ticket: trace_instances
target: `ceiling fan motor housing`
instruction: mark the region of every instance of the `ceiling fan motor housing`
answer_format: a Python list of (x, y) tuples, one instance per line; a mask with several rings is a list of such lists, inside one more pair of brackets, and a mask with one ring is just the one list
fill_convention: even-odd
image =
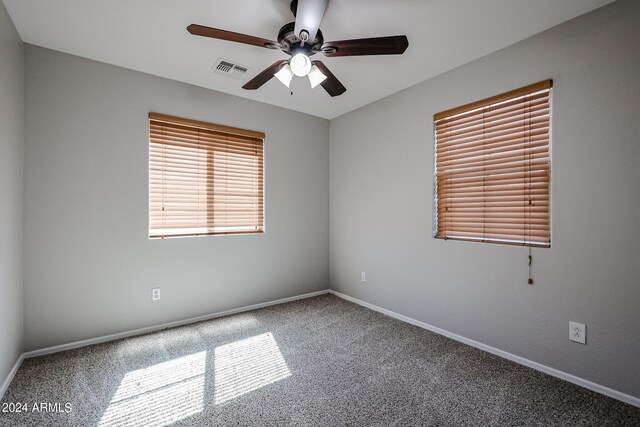
[(291, 22), (284, 25), (280, 30), (278, 36), (278, 41), (282, 47), (282, 51), (290, 55), (294, 55), (297, 53), (304, 53), (308, 56), (311, 56), (320, 51), (324, 42), (323, 36), (321, 30), (318, 29), (314, 42), (310, 45), (305, 43), (298, 37), (294, 34), (295, 26), (295, 22)]

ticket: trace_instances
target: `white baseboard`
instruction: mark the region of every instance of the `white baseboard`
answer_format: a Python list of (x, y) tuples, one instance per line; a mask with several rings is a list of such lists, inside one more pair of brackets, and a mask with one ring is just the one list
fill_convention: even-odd
[(270, 306), (313, 297), (329, 293), (341, 298), (405, 322), (447, 337), (553, 376), (640, 408), (640, 399), (550, 367), (487, 345), (397, 313), (333, 290), (324, 290), (252, 305), (201, 316), (104, 336), (36, 350), (23, 353), (18, 359), (0, 389), (0, 400), (5, 393), (24, 359), (60, 352), (86, 346), (161, 330), (253, 310)]
[(319, 291), (252, 305), (191, 318), (138, 329), (108, 335), (79, 341), (55, 346), (31, 351), (21, 354), (6, 378), (0, 388), (0, 400), (3, 397), (24, 359), (46, 355), (119, 339), (180, 326), (230, 315), (294, 301), (313, 297), (329, 293), (329, 290)]
[(329, 293), (329, 289), (305, 294), (276, 300), (268, 302), (255, 304), (243, 307), (205, 315), (143, 328), (108, 335), (79, 341), (55, 346), (26, 352), (21, 356), (25, 359), (69, 350), (91, 345), (102, 343), (157, 331), (221, 317), (262, 308), (317, 296)]
[(587, 380), (513, 354), (479, 342), (450, 332), (434, 326), (397, 313), (330, 289), (329, 293), (346, 300), (384, 314), (402, 321), (422, 328), (485, 351), (539, 371), (567, 381), (582, 387), (640, 408), (640, 398), (635, 397), (612, 389)]
[(9, 386), (16, 374), (24, 359), (24, 354), (21, 354), (13, 366), (0, 388), (0, 400), (2, 399)]

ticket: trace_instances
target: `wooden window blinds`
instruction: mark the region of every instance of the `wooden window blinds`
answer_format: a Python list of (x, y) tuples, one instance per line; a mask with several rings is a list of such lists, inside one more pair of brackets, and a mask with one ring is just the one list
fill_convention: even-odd
[(550, 247), (550, 145), (552, 80), (547, 80), (510, 92), (440, 113), (434, 115), (435, 141), (435, 152), (434, 233), (436, 238), (466, 240), (543, 247)]
[(150, 113), (149, 178), (149, 238), (157, 238), (225, 234), (260, 233), (264, 231), (264, 218), (263, 133), (217, 125), (153, 113)]

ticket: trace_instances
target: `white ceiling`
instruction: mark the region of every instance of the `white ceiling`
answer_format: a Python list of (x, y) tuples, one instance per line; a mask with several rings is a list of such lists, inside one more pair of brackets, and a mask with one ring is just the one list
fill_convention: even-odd
[[(22, 38), (25, 42), (283, 107), (330, 119), (367, 104), (528, 37), (614, 0), (330, 0), (321, 28), (327, 41), (380, 36), (406, 34), (411, 45), (403, 56), (322, 58), (324, 62), (348, 89), (341, 97), (331, 98), (321, 87), (311, 90), (307, 79), (297, 78), (292, 82), (293, 94), (275, 78), (256, 92), (240, 89), (243, 84), (272, 63), (286, 57), (283, 52), (194, 36), (187, 33), (186, 27), (193, 23), (225, 29), (275, 40), (280, 27), (293, 19), (287, 0), (3, 0)], [(250, 67), (250, 71), (240, 82), (209, 71), (219, 57)]]

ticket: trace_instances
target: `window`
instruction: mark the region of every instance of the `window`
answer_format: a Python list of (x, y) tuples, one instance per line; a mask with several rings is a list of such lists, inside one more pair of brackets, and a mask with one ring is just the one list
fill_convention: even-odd
[(259, 233), (264, 232), (263, 193), (263, 133), (244, 130), (158, 114), (149, 113), (150, 130), (149, 161), (149, 238), (157, 238), (224, 234)]
[(550, 145), (552, 80), (548, 80), (484, 100), (434, 115), (435, 149), (434, 234), (436, 238), (466, 240), (540, 247), (550, 247)]

